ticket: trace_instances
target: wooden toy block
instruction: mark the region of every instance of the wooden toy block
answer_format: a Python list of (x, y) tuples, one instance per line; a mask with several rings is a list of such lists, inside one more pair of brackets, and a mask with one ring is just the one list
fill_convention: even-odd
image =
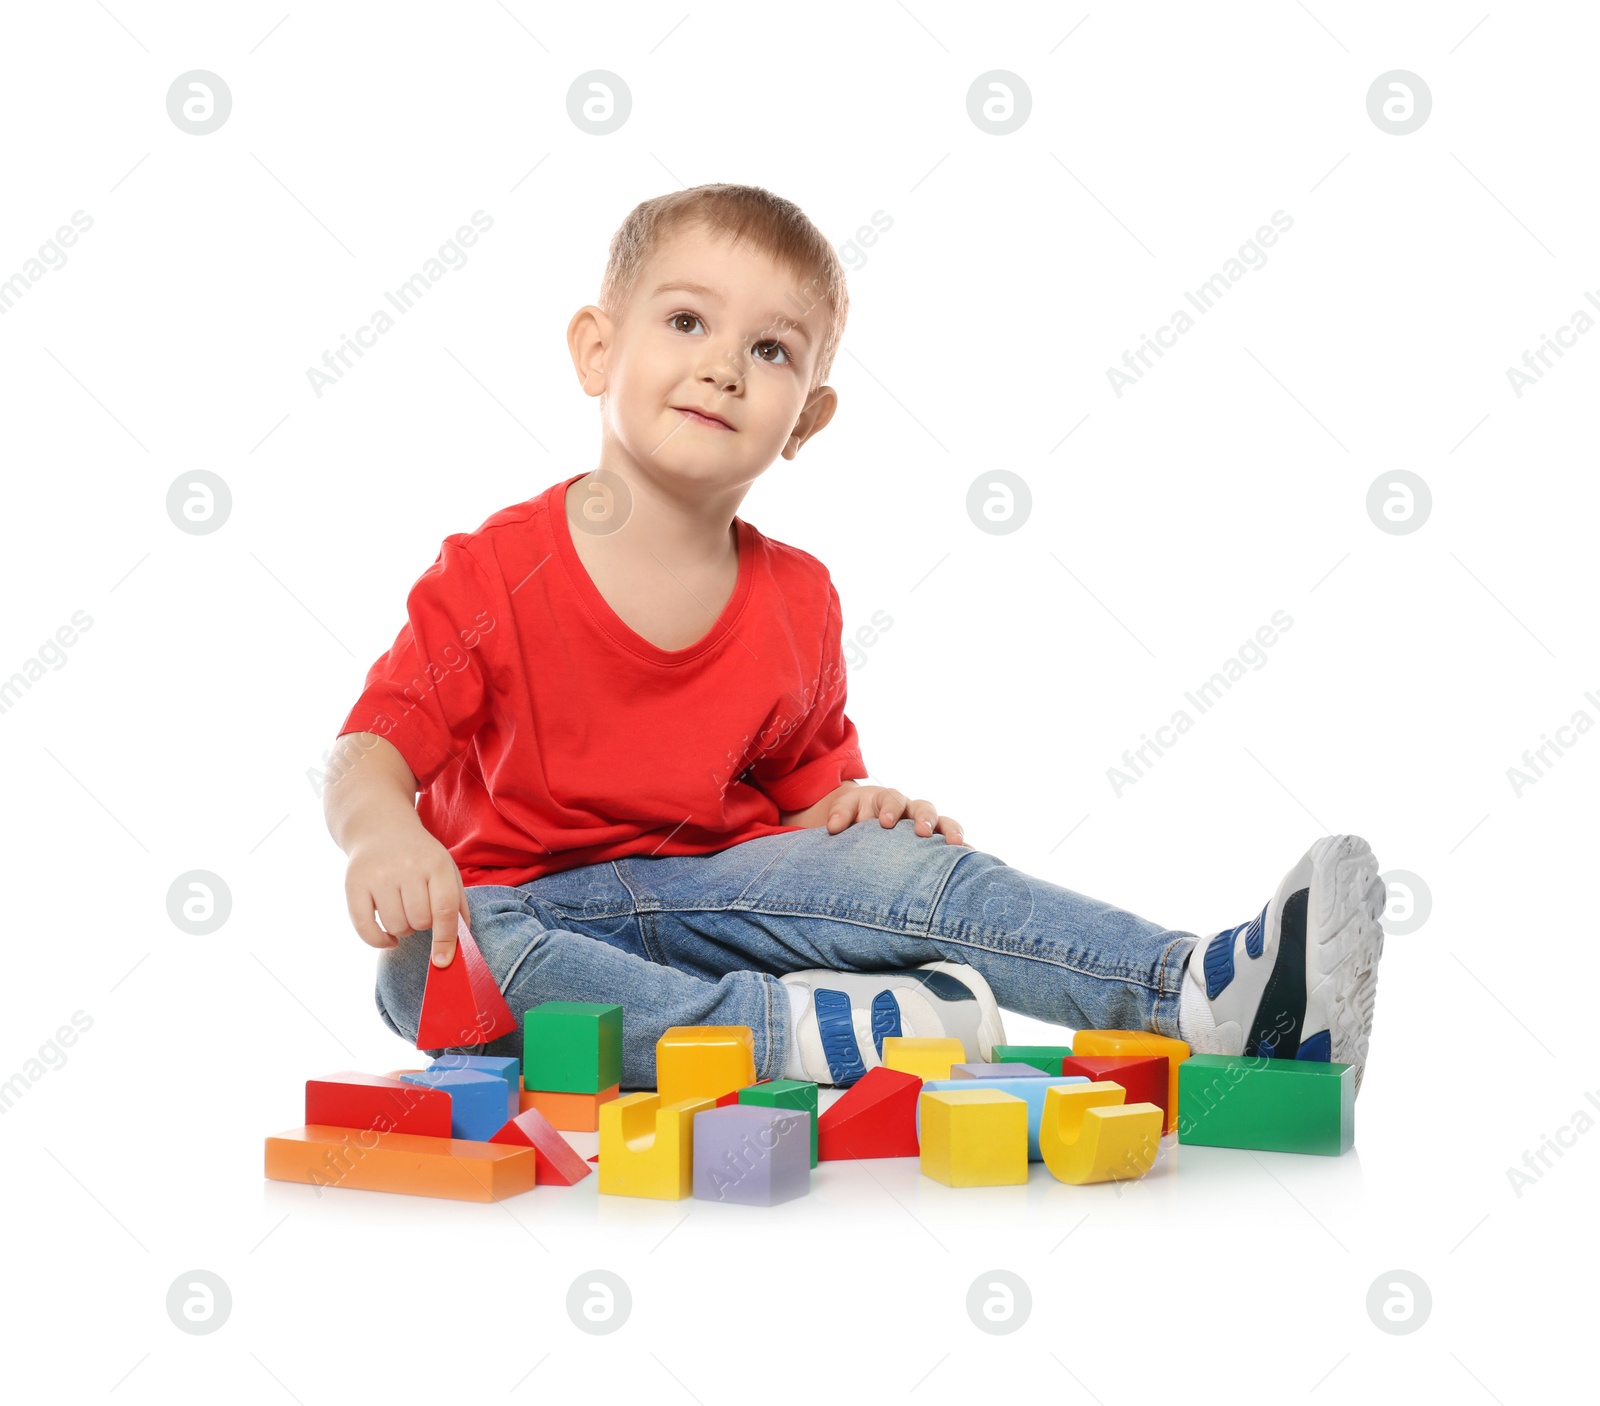
[(622, 1066), (623, 1009), (615, 1004), (560, 1001), (548, 1001), (529, 1009), (524, 1015), (523, 1086), (526, 1090), (595, 1095), (620, 1084)]
[(950, 1079), (952, 1065), (966, 1060), (966, 1050), (961, 1040), (950, 1037), (932, 1038), (888, 1036), (882, 1042), (882, 1061), (884, 1067), (915, 1075), (924, 1080)]
[(494, 1056), (470, 1055), (446, 1052), (431, 1062), (430, 1069), (469, 1069), (499, 1077), (506, 1081), (508, 1089), (508, 1118), (513, 1117), (520, 1111), (521, 1080), (519, 1059), (514, 1056)]
[(265, 1139), (265, 1176), (275, 1180), (482, 1202), (499, 1201), (532, 1189), (536, 1179), (536, 1153), (531, 1147), (494, 1146), (484, 1142), (309, 1124)]
[[(1048, 1088), (1059, 1085), (1075, 1085), (1089, 1082), (1083, 1075), (1048, 1076), (1037, 1070), (1031, 1070), (1026, 1076), (1007, 1079), (989, 1079), (978, 1081), (956, 1079), (924, 1082), (923, 1092), (933, 1091), (940, 1092), (971, 1090), (975, 1088), (991, 1088), (1023, 1101), (1027, 1110), (1027, 1156), (1030, 1161), (1042, 1161), (1039, 1138)], [(919, 1099), (917, 1135), (921, 1138), (921, 1105)], [(1014, 1064), (1005, 1067), (1016, 1069), (1028, 1067)]]
[(1052, 1046), (1024, 1045), (995, 1045), (992, 1051), (992, 1061), (1004, 1063), (1023, 1063), (1039, 1069), (1048, 1075), (1060, 1075), (1062, 1060), (1073, 1054), (1073, 1048), (1064, 1045)]
[(387, 1072), (383, 1077), (398, 1080), (407, 1074), (412, 1074), (422, 1072), (421, 1068), (410, 1068), (408, 1069), (400, 1069)]
[(404, 1076), (402, 1082), (442, 1090), (451, 1096), (451, 1136), (459, 1140), (488, 1141), (510, 1117), (505, 1082), (497, 1076), (473, 1070), (430, 1069)]
[[(717, 1108), (736, 1105), (744, 1101), (743, 1097), (744, 1089), (740, 1088), (730, 1091), (719, 1096), (715, 1100)], [(770, 1082), (770, 1080), (758, 1080), (755, 1084), (744, 1087), (756, 1087)]]
[(1123, 1087), (1111, 1082), (1090, 1082), (1069, 1086), (1053, 1086), (1047, 1090), (1039, 1141), (1045, 1165), (1058, 1180), (1077, 1185), (1141, 1177), (1152, 1167), (1159, 1147), (1163, 1117), (1162, 1109), (1151, 1103), (1125, 1104)]
[(1162, 1109), (1163, 1129), (1176, 1122), (1168, 1115), (1176, 1113), (1169, 1103), (1169, 1061), (1166, 1055), (1149, 1056), (1129, 1055), (1087, 1056), (1076, 1054), (1063, 1060), (1063, 1074), (1082, 1075), (1093, 1081), (1112, 1081), (1125, 1089), (1125, 1103), (1150, 1102)]
[(541, 1090), (524, 1090), (519, 1096), (519, 1111), (538, 1110), (555, 1128), (565, 1131), (593, 1132), (599, 1130), (599, 1108), (620, 1096), (620, 1085), (613, 1085), (597, 1094), (582, 1094), (564, 1093)]
[(1028, 1180), (1028, 1110), (1024, 1100), (989, 1086), (973, 1088), (970, 1081), (965, 1089), (923, 1090), (919, 1099), (920, 1168), (923, 1174), (950, 1187), (992, 1186), (1022, 1184)]
[(1179, 1065), (1178, 1139), (1181, 1144), (1339, 1156), (1354, 1144), (1354, 1066), (1337, 1062), (1196, 1054)]
[(599, 1192), (607, 1194), (674, 1200), (690, 1196), (692, 1189), (693, 1115), (715, 1108), (712, 1099), (686, 1100), (664, 1105), (658, 1093), (638, 1092), (606, 1103), (600, 1110)]
[(917, 1156), (919, 1149), (916, 1127), (917, 1100), (923, 1081), (915, 1075), (880, 1066), (870, 1069), (819, 1116), (819, 1160)]
[(570, 1186), (589, 1175), (592, 1169), (539, 1111), (530, 1108), (507, 1122), (489, 1141), (494, 1144), (531, 1147), (535, 1154), (538, 1185)]
[(1009, 1062), (974, 1062), (954, 1064), (951, 1068), (950, 1079), (970, 1081), (1001, 1078), (1036, 1077), (1051, 1077), (1044, 1070), (1029, 1064), (1013, 1061)]
[(809, 1192), (811, 1113), (777, 1107), (743, 1104), (712, 1108), (693, 1117), (693, 1197), (730, 1204), (772, 1206)]
[(810, 1116), (810, 1166), (815, 1167), (819, 1161), (818, 1150), (819, 1092), (816, 1083), (786, 1079), (759, 1082), (738, 1092), (738, 1102), (743, 1105), (788, 1109), (807, 1112)]
[(407, 1084), (396, 1078), (349, 1071), (306, 1081), (305, 1104), (305, 1123), (360, 1129), (374, 1129), (448, 1138), (451, 1134), (451, 1099), (447, 1092)]
[(1185, 1041), (1151, 1032), (1122, 1030), (1082, 1030), (1074, 1033), (1074, 1055), (1092, 1056), (1127, 1055), (1164, 1056), (1168, 1059), (1168, 1097), (1164, 1105), (1167, 1112), (1166, 1133), (1175, 1132), (1178, 1109), (1179, 1065), (1191, 1056), (1191, 1048)]
[(457, 949), (449, 966), (440, 967), (429, 961), (416, 1043), (419, 1050), (483, 1044), (516, 1030), (516, 1020), (464, 922), (458, 917)]
[(755, 1083), (753, 1033), (746, 1026), (684, 1026), (668, 1028), (656, 1043), (656, 1088), (665, 1104), (692, 1099), (716, 1099), (722, 1095)]

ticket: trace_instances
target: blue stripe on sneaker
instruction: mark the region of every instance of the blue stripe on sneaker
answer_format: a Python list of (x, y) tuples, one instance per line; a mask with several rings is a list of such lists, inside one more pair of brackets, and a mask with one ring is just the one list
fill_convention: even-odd
[(845, 992), (829, 989), (818, 989), (813, 992), (813, 1007), (815, 1011), (820, 1039), (834, 1086), (847, 1087), (860, 1079), (866, 1071), (854, 1030), (849, 996)]
[(1252, 959), (1259, 958), (1264, 950), (1265, 922), (1269, 905), (1264, 905), (1263, 909), (1249, 925), (1246, 934), (1246, 952)]
[(1331, 1062), (1331, 1031), (1323, 1030), (1301, 1041), (1296, 1059)]
[(871, 1031), (878, 1057), (882, 1058), (883, 1040), (888, 1037), (898, 1037), (902, 1034), (900, 1008), (891, 990), (880, 991), (874, 998), (871, 1007)]
[(1234, 948), (1235, 936), (1238, 930), (1234, 929), (1217, 935), (1210, 942), (1204, 956), (1203, 965), (1206, 982), (1206, 992), (1208, 1000), (1214, 1000), (1229, 983), (1234, 975)]

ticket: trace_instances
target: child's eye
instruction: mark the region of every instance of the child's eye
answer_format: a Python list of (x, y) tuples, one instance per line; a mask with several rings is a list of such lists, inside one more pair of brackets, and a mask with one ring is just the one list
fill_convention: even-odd
[[(756, 343), (752, 350), (761, 359), (775, 365), (782, 365), (789, 364), (793, 361), (787, 348), (781, 343), (773, 340), (767, 340)], [(778, 360), (770, 358), (762, 353), (762, 347), (772, 348), (783, 360)]]
[[(756, 358), (770, 365), (793, 365), (793, 357), (784, 343), (771, 339), (765, 339), (753, 345), (752, 351)], [(691, 335), (702, 335), (693, 330), (696, 325), (703, 327), (703, 320), (696, 314), (681, 311), (670, 315), (669, 324), (674, 330)], [(762, 348), (770, 348), (771, 352), (764, 352)]]
[(669, 320), (669, 324), (681, 332), (690, 330), (677, 325), (684, 319), (692, 323), (700, 323), (701, 319), (696, 315), (685, 312), (677, 312)]

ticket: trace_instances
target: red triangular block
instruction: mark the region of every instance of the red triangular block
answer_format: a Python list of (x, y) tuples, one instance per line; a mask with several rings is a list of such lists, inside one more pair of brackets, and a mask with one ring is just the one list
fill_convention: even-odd
[(872, 1069), (821, 1114), (818, 1123), (818, 1160), (913, 1156), (920, 1155), (916, 1126), (916, 1110), (923, 1080), (915, 1075), (879, 1066)]
[(444, 968), (429, 962), (416, 1045), (421, 1050), (484, 1044), (516, 1029), (517, 1022), (464, 922), (458, 917), (458, 943), (455, 958)]
[(540, 1112), (530, 1108), (506, 1123), (489, 1141), (503, 1145), (531, 1146), (535, 1151), (536, 1185), (572, 1185), (591, 1173), (592, 1169)]

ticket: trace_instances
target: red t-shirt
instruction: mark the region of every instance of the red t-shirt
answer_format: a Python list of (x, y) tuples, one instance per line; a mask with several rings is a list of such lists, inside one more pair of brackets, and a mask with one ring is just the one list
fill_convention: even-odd
[(738, 576), (734, 593), (707, 635), (684, 650), (664, 651), (635, 633), (608, 605), (576, 555), (565, 512), (565, 491), (580, 473), (488, 518), (476, 532), (452, 534), (407, 596), (408, 619), (390, 650), (371, 667), (361, 695), (338, 731), (381, 735), (398, 749), (418, 780), (420, 821), (449, 849), (466, 885), (520, 885), (547, 874), (625, 856), (706, 854), (783, 830), (778, 814), (807, 808), (847, 779), (867, 776), (854, 726), (846, 715), (841, 605), (825, 566), (810, 554), (767, 537), (737, 516)]

